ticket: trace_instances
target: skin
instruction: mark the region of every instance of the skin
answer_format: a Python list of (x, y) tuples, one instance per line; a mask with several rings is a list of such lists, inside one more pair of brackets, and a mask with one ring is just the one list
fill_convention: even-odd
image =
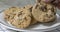
[[(53, 4), (55, 6), (59, 8), (60, 10), (60, 0), (45, 0), (44, 2)], [(41, 0), (36, 0), (39, 1)]]

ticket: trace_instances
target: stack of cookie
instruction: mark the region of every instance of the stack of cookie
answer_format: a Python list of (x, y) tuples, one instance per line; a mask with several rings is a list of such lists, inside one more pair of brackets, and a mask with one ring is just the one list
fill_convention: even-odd
[(24, 7), (11, 7), (5, 10), (4, 13), (4, 17), (6, 21), (7, 21), (14, 26), (18, 28), (26, 28), (30, 26), (30, 25), (37, 24), (37, 22), (47, 23), (55, 20), (56, 18), (56, 10), (54, 6), (50, 4), (45, 3), (44, 0), (39, 0), (41, 1), (37, 1), (37, 2), (34, 6), (30, 5), (28, 5)]

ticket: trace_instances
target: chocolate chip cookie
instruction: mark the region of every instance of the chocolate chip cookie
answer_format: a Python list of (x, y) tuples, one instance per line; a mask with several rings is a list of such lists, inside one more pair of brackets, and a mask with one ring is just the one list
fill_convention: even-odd
[(7, 22), (11, 22), (10, 23), (18, 28), (25, 28), (29, 26), (31, 22), (31, 14), (29, 10), (24, 8), (11, 7), (12, 8), (10, 8), (6, 10), (5, 9), (4, 15), (5, 13), (5, 19), (9, 21)]
[(56, 10), (54, 6), (53, 5), (42, 2), (38, 2), (40, 3), (35, 4), (32, 9), (32, 14), (37, 21), (42, 22), (50, 22), (55, 20), (56, 18)]

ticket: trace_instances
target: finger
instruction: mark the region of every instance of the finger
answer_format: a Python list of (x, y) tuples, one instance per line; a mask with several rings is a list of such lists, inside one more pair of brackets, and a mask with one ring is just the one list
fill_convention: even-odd
[(60, 10), (60, 4), (59, 4), (55, 7), (58, 7)]
[(56, 0), (52, 3), (54, 4), (58, 4), (59, 2), (60, 1)]
[(56, 6), (59, 6), (60, 4), (60, 0), (55, 0), (52, 4)]
[(49, 3), (54, 0), (45, 0), (46, 3)]
[(41, 0), (36, 0), (37, 3), (40, 3)]

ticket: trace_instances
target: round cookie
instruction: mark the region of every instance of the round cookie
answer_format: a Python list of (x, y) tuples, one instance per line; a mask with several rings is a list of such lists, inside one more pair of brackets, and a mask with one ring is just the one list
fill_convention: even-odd
[(40, 22), (47, 22), (54, 21), (56, 18), (56, 10), (54, 6), (53, 5), (42, 2), (35, 4), (35, 6), (33, 6), (32, 10), (32, 14), (35, 19)]
[[(16, 26), (17, 28), (25, 28), (29, 26), (31, 22), (31, 14), (29, 10), (24, 8), (17, 8), (17, 7), (15, 7), (16, 9), (13, 8), (9, 8), (7, 11), (6, 10), (4, 14), (5, 14), (5, 16), (7, 15), (7, 17), (5, 17), (5, 20), (7, 18), (8, 22), (10, 22), (13, 26)], [(6, 12), (9, 11), (9, 13), (6, 13)], [(8, 17), (8, 15), (10, 16)], [(13, 17), (11, 17), (12, 15)], [(10, 19), (10, 17), (12, 18)], [(10, 11), (11, 11), (11, 12)], [(13, 12), (14, 11), (14, 12)], [(13, 15), (14, 15), (14, 16)]]

